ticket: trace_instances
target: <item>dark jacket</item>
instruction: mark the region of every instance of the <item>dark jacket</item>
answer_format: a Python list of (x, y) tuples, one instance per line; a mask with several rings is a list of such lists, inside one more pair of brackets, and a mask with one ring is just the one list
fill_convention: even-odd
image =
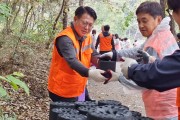
[(134, 81), (137, 84), (142, 87), (145, 87), (149, 89), (154, 89), (159, 91), (163, 91), (178, 87), (180, 87), (180, 50), (176, 50), (173, 54), (165, 57), (161, 60), (157, 60), (153, 63), (149, 64), (135, 64), (128, 68), (128, 77)]

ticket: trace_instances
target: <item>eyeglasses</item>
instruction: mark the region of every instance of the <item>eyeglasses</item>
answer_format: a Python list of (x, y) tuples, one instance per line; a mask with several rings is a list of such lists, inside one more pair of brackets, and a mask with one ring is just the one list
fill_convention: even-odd
[(173, 10), (172, 10), (168, 8), (168, 9), (165, 10), (168, 12), (168, 14), (172, 16)]
[(91, 30), (93, 27), (93, 23), (88, 23), (88, 22), (81, 19), (79, 20), (82, 22), (80, 22), (83, 27), (84, 27), (88, 26)]

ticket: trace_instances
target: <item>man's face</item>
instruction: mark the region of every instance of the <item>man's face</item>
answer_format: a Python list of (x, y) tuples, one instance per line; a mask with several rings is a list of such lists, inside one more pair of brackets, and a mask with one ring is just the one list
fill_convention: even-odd
[(137, 18), (139, 29), (141, 33), (144, 37), (149, 37), (153, 34), (152, 33), (154, 30), (160, 23), (162, 19), (160, 16), (158, 16), (155, 18), (149, 14), (147, 13), (139, 13), (137, 16)]
[(173, 11), (172, 15), (174, 19), (178, 25), (179, 27), (179, 31), (180, 29), (180, 10), (176, 12)]
[(74, 27), (79, 36), (82, 37), (91, 32), (91, 31), (93, 27), (94, 21), (93, 16), (92, 18), (89, 14), (85, 13), (79, 18), (76, 16), (74, 18)]

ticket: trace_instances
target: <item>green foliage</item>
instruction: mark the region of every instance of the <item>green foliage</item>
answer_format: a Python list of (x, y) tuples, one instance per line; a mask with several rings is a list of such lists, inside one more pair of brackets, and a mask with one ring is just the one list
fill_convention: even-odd
[(130, 27), (129, 26), (132, 21), (134, 13), (133, 12), (129, 12), (129, 13), (125, 18), (124, 26), (125, 25), (126, 27)]
[[(102, 25), (107, 24), (109, 24), (111, 28), (110, 31), (112, 33), (118, 33), (121, 37), (126, 36), (127, 38), (126, 31), (133, 28), (130, 27), (137, 22), (136, 20), (135, 11), (138, 6), (142, 2), (146, 0), (141, 0), (135, 1), (137, 0), (112, 0), (105, 0), (95, 1), (95, 0), (92, 2), (90, 2), (87, 4), (86, 5), (90, 6), (96, 10), (98, 18), (95, 25), (94, 29), (95, 29), (98, 31), (100, 31)], [(87, 0), (83, 1), (85, 2), (85, 3), (89, 1)], [(138, 27), (137, 28), (138, 30)]]
[(35, 0), (36, 2), (40, 2), (41, 3), (45, 2), (45, 0)]
[[(53, 25), (56, 18), (62, 5), (62, 0), (58, 2), (57, 0), (51, 0), (50, 2), (46, 0), (34, 0), (32, 6), (33, 4), (33, 8), (27, 17), (27, 30), (24, 31), (22, 35), (20, 31), (23, 25), (24, 24), (22, 24), (28, 12), (27, 5), (29, 6), (28, 1), (24, 1), (21, 7), (20, 11), (17, 15), (16, 19), (12, 19), (16, 16), (16, 12), (12, 12), (13, 16), (8, 18), (13, 20), (9, 20), (12, 26), (10, 26), (11, 29), (13, 34), (19, 36), (23, 39), (28, 40), (35, 42), (46, 42), (53, 38), (59, 30), (62, 30), (62, 18), (63, 14), (61, 14), (60, 19), (57, 26), (56, 25), (57, 30), (53, 31)], [(111, 28), (110, 31), (112, 33), (117, 33), (122, 37), (127, 37), (127, 31), (138, 31), (138, 28), (138, 27), (133, 26), (137, 24), (135, 12), (137, 8), (142, 2), (147, 1), (145, 0), (94, 0), (88, 1), (90, 0), (84, 0), (84, 6), (89, 6), (93, 8), (96, 12), (98, 17), (94, 26), (94, 30), (95, 28), (99, 33), (101, 30), (101, 26), (107, 24), (109, 24)], [(69, 5), (68, 20), (68, 25), (72, 20), (73, 22), (74, 13), (75, 9), (79, 6), (78, 2), (74, 0), (71, 0), (68, 5)], [(2, 17), (5, 18), (10, 15), (10, 8), (5, 4), (0, 4), (0, 22), (2, 19)], [(136, 32), (130, 33), (131, 37), (133, 40), (133, 36), (136, 35)], [(16, 9), (18, 9), (20, 4), (19, 0), (19, 4), (16, 5)], [(0, 26), (0, 28), (4, 28), (5, 26), (4, 27)], [(136, 28), (137, 30), (133, 30)], [(152, 1), (154, 0), (149, 0)]]
[(53, 25), (53, 21), (49, 20), (43, 20), (43, 21), (38, 23), (37, 26), (37, 31), (36, 32), (40, 35), (41, 35), (43, 39), (40, 40), (47, 40), (47, 38), (53, 36), (53, 31), (52, 27)]
[(6, 90), (4, 89), (0, 86), (0, 97), (6, 96), (7, 94)]
[[(29, 89), (27, 85), (22, 81), (19, 79), (25, 76), (21, 73), (19, 72), (13, 72), (15, 73), (5, 76), (6, 77), (0, 76), (0, 80), (4, 81), (10, 84), (14, 90), (18, 90), (20, 86), (22, 88), (23, 88), (25, 92), (29, 95)], [(6, 90), (2, 87), (2, 83), (0, 86), (0, 97), (4, 97), (8, 96), (8, 94)]]
[(0, 118), (0, 120), (17, 120), (15, 114), (14, 117), (10, 116), (7, 114), (3, 115), (1, 115)]
[(0, 21), (4, 21), (6, 17), (10, 16), (11, 15), (10, 12), (10, 8), (5, 4), (1, 3), (0, 6)]
[(54, 35), (62, 29), (62, 22), (58, 22), (57, 26), (55, 31), (54, 32), (52, 28), (53, 24), (53, 21), (51, 20), (41, 20), (43, 21), (38, 21), (33, 29), (28, 29), (26, 33), (21, 34), (19, 31), (19, 29), (18, 25), (20, 25), (19, 23), (20, 21), (14, 25), (14, 34), (19, 37), (21, 37), (21, 39), (30, 41), (31, 42), (38, 43), (36, 42), (40, 43), (44, 43), (48, 41), (50, 37), (51, 38), (54, 38)]

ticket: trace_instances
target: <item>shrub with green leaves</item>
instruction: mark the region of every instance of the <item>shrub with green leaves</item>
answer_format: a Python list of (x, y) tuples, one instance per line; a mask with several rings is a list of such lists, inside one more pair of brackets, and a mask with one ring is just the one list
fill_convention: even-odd
[(5, 81), (5, 82), (9, 83), (14, 90), (18, 90), (20, 86), (20, 88), (22, 88), (29, 96), (29, 89), (27, 85), (26, 86), (25, 82), (21, 81), (20, 78), (24, 77), (24, 74), (23, 74), (19, 72), (15, 72), (12, 74), (4, 76), (0, 76), (0, 92), (0, 97), (4, 97), (8, 96), (8, 94), (6, 90), (7, 89), (4, 89), (1, 83), (3, 83), (1, 81)]
[(17, 120), (16, 117), (16, 115), (12, 116), (14, 117), (8, 115), (8, 114), (1, 115), (0, 113), (1, 117), (0, 115), (0, 120)]
[(10, 8), (5, 4), (1, 3), (0, 6), (0, 21), (6, 20), (5, 19), (5, 18), (11, 15), (10, 12)]

